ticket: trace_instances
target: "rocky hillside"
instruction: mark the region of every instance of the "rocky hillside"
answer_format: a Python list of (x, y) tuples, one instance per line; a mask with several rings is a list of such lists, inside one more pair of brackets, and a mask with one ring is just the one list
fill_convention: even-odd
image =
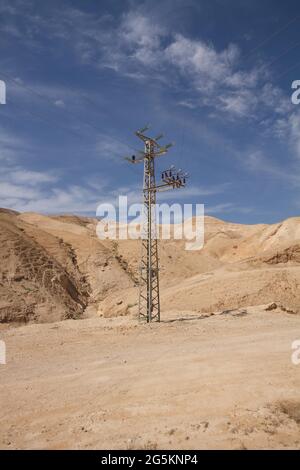
[[(34, 213), (19, 214), (13, 211), (0, 210), (0, 322), (25, 321), (44, 322), (95, 315), (110, 316), (136, 314), (138, 290), (138, 267), (141, 245), (135, 240), (99, 240), (96, 235), (96, 219), (70, 215), (50, 217)], [(185, 251), (185, 241), (171, 239), (160, 241), (160, 269), (162, 310), (177, 312), (208, 312), (274, 303), (291, 312), (298, 313), (300, 308), (300, 218), (292, 218), (273, 225), (243, 225), (227, 222), (211, 217), (205, 217), (205, 247), (199, 251)]]
[(18, 218), (18, 214), (1, 210), (0, 215), (0, 322), (14, 321), (19, 322), (36, 321), (41, 322), (69, 318), (81, 318), (89, 300), (90, 286), (78, 268), (76, 255), (72, 247), (59, 237), (55, 237), (25, 223)]

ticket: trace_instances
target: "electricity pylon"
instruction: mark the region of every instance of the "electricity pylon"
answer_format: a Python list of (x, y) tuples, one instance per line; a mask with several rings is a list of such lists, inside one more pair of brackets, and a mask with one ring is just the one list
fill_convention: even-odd
[(160, 321), (159, 268), (158, 241), (156, 226), (156, 193), (170, 189), (185, 187), (187, 175), (181, 170), (177, 171), (174, 166), (169, 169), (162, 172), (162, 183), (156, 186), (155, 167), (155, 158), (165, 155), (172, 144), (161, 146), (157, 141), (164, 136), (162, 135), (152, 138), (145, 135), (148, 127), (147, 126), (134, 134), (144, 142), (144, 151), (138, 151), (138, 156), (133, 155), (126, 158), (129, 162), (134, 163), (144, 162), (143, 191), (143, 221), (141, 255), (140, 270), (139, 293), (139, 318), (145, 320), (149, 323), (153, 321)]

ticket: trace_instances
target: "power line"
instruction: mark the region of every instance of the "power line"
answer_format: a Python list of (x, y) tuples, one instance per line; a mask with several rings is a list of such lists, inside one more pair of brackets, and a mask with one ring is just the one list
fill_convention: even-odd
[(287, 22), (286, 24), (276, 31), (269, 36), (260, 43), (248, 53), (247, 53), (245, 57), (243, 57), (243, 60), (248, 60), (248, 59), (250, 56), (264, 45), (268, 43), (268, 42), (279, 34), (283, 31), (287, 29), (290, 25), (300, 19), (300, 15), (294, 17)]
[(277, 76), (276, 78), (278, 79), (285, 75), (298, 66), (300, 66), (300, 61), (298, 62), (292, 66), (282, 73)]
[(298, 42), (294, 44), (270, 62), (267, 64), (263, 66), (259, 69), (261, 71), (265, 69), (266, 68), (270, 67), (272, 65), (284, 56), (289, 52), (296, 47), (300, 45), (300, 42)]
[[(37, 91), (25, 84), (18, 82), (20, 81), (9, 76), (5, 73), (1, 72), (1, 74), (6, 80), (14, 83), (18, 86), (27, 90), (31, 93), (49, 102), (53, 107), (54, 105), (52, 99)], [(100, 129), (92, 123), (82, 119), (81, 118), (80, 122), (93, 129), (109, 138), (110, 140), (118, 142), (118, 143), (123, 145), (134, 150), (136, 149), (127, 143), (122, 141), (119, 139), (106, 134)], [(74, 133), (73, 131), (68, 128), (60, 125), (60, 128), (68, 131)], [(64, 111), (66, 114), (70, 114), (66, 108), (60, 108), (60, 110)], [(54, 124), (57, 128), (57, 124), (47, 118), (44, 119)], [(43, 119), (40, 115), (39, 116), (40, 119)], [(76, 136), (79, 137), (78, 133)], [(86, 101), (88, 99), (85, 97)]]
[(80, 135), (73, 130), (60, 124), (59, 125), (48, 117), (41, 115), (35, 111), (34, 112), (26, 108), (24, 111), (20, 105), (16, 103), (13, 103), (13, 106), (15, 106), (20, 109), (27, 114), (31, 115), (32, 117), (40, 119), (44, 121), (53, 125), (60, 130), (62, 130), (71, 134), (76, 137), (81, 139), (83, 135)]

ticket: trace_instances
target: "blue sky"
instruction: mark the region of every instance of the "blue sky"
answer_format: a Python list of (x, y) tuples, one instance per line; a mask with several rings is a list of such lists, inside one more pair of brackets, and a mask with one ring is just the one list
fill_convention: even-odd
[(154, 136), (163, 131), (166, 142), (175, 141), (175, 147), (157, 162), (159, 170), (174, 164), (187, 170), (191, 175), (187, 188), (162, 195), (160, 200), (187, 203), (205, 203), (206, 214), (242, 223), (271, 223), (300, 213), (300, 107), (291, 103), (292, 81), (300, 79), (300, 22), (299, 5), (296, 1), (242, 0), (160, 0), (142, 1), (0, 0), (0, 80), (5, 81), (7, 89), (7, 105), (0, 105), (0, 206), (23, 211), (95, 213), (98, 202), (113, 202), (118, 194), (128, 195), (131, 201), (140, 200), (143, 167), (129, 164), (121, 157), (132, 153), (141, 146), (133, 131), (150, 122)]

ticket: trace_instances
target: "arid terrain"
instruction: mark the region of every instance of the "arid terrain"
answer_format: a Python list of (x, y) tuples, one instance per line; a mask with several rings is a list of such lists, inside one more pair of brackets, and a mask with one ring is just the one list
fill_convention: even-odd
[(137, 322), (139, 240), (99, 240), (96, 235), (96, 219), (71, 216), (46, 216), (34, 213), (19, 213), (2, 209), (0, 213), (0, 339), (6, 341), (7, 365), (0, 365), (0, 386), (1, 408), (0, 449), (123, 448), (184, 448), (188, 449), (207, 448), (300, 448), (300, 367), (291, 362), (293, 341), (300, 339), (300, 218), (292, 218), (273, 225), (240, 225), (209, 217), (205, 218), (205, 245), (201, 251), (184, 251), (184, 241), (171, 239), (160, 242), (162, 323), (149, 325)]

